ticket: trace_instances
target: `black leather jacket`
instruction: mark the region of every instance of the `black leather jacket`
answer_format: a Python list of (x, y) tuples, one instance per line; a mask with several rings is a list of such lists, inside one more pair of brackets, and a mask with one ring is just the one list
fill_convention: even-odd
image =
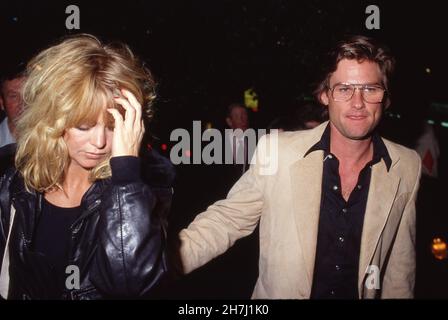
[[(140, 298), (147, 296), (164, 275), (166, 271), (164, 234), (157, 215), (152, 212), (157, 202), (154, 194), (148, 186), (139, 181), (119, 185), (110, 179), (96, 181), (84, 195), (81, 202), (83, 212), (71, 227), (71, 239), (69, 257), (69, 263), (80, 268), (80, 288), (71, 290), (65, 289), (60, 299)], [(43, 194), (34, 191), (30, 192), (26, 191), (23, 180), (17, 172), (10, 170), (0, 180), (0, 208), (1, 212), (0, 245), (0, 252), (3, 256), (8, 231), (11, 205), (16, 209), (15, 217), (10, 238), (9, 249), (10, 264), (9, 273), (10, 277), (8, 299), (46, 299), (53, 298), (53, 293), (47, 284), (52, 282), (52, 271), (43, 255), (33, 251), (33, 235), (42, 207)]]

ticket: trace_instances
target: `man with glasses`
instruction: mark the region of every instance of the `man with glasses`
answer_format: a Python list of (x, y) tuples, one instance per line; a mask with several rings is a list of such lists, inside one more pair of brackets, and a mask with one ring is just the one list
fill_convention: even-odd
[[(278, 168), (275, 173), (266, 175), (261, 168), (265, 161), (256, 162), (234, 186), (226, 199), (211, 206), (180, 233), (180, 251), (184, 272), (188, 272), (202, 265), (223, 252), (237, 239), (249, 234), (260, 220), (260, 246), (259, 277), (253, 293), (254, 298), (292, 299), (297, 298), (334, 299), (383, 298), (413, 298), (415, 272), (415, 203), (421, 169), (420, 159), (416, 152), (381, 138), (376, 130), (383, 112), (390, 105), (389, 80), (395, 62), (386, 48), (363, 36), (355, 36), (340, 42), (329, 54), (329, 64), (315, 93), (319, 101), (328, 108), (330, 120), (311, 130), (278, 134), (278, 146), (264, 157), (278, 161)], [(256, 154), (265, 149), (275, 137), (270, 136), (260, 140)]]

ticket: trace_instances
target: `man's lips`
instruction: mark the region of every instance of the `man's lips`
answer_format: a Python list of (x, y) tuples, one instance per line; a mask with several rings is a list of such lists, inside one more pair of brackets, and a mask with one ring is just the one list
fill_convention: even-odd
[(348, 118), (352, 120), (362, 120), (368, 117), (366, 116), (368, 115), (347, 115), (347, 119)]

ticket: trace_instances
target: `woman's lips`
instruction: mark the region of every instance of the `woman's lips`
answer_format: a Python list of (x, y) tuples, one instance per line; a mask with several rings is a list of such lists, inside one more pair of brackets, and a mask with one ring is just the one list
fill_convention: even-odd
[(86, 152), (87, 157), (93, 159), (99, 159), (105, 156), (105, 154), (103, 153), (92, 153)]

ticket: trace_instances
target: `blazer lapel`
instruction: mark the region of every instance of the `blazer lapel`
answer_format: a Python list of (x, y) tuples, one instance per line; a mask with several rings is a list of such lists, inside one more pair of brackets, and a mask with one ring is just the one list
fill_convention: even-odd
[(361, 294), (363, 281), (366, 274), (366, 270), (373, 257), (376, 248), (383, 229), (389, 216), (398, 188), (400, 178), (392, 172), (393, 163), (389, 172), (383, 160), (372, 167), (372, 174), (365, 214), (361, 242), (358, 283), (360, 295)]
[(310, 290), (312, 285), (316, 248), (319, 217), (320, 211), (323, 162), (323, 151), (315, 151), (291, 165), (291, 181), (295, 221), (306, 266)]

